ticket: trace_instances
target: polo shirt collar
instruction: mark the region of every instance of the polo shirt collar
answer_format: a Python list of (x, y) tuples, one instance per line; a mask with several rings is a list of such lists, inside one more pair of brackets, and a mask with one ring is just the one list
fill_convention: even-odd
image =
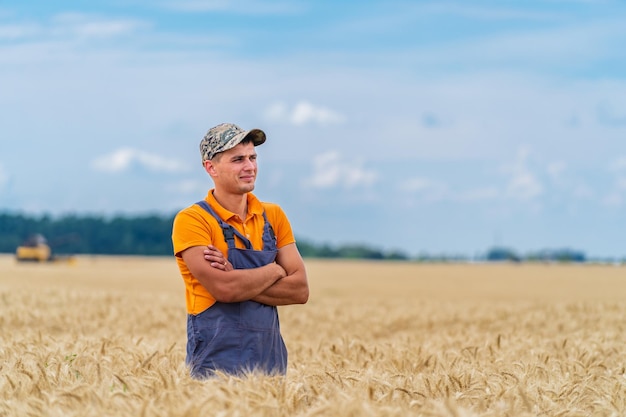
[[(237, 215), (222, 207), (219, 203), (215, 198), (213, 194), (214, 189), (210, 189), (208, 193), (206, 200), (219, 216), (226, 221), (230, 220), (233, 217)], [(262, 215), (264, 210), (264, 209), (259, 199), (252, 193), (248, 192), (247, 195), (247, 210), (248, 214), (257, 215)]]

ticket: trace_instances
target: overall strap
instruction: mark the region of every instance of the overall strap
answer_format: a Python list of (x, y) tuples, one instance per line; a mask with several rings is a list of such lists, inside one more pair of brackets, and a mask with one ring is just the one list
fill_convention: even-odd
[[(223, 233), (225, 239), (229, 249), (236, 249), (234, 235), (241, 239), (247, 249), (253, 249), (250, 241), (232, 226), (222, 220), (215, 212), (206, 201), (203, 200), (196, 203), (214, 217), (219, 223), (222, 229)], [(268, 223), (266, 220), (266, 224)]]
[(265, 221), (264, 227), (263, 238), (264, 248), (268, 250), (275, 250), (277, 241), (275, 233), (271, 224), (268, 220), (266, 214), (265, 209), (263, 212), (264, 223)]

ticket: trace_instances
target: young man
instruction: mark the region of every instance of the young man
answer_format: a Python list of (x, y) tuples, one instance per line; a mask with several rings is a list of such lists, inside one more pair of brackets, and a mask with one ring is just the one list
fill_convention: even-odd
[(215, 184), (205, 199), (180, 211), (174, 219), (172, 238), (176, 260), (186, 287), (187, 327), (187, 362), (192, 376), (199, 379), (211, 376), (217, 371), (238, 375), (256, 371), (272, 374), (285, 374), (287, 365), (287, 351), (280, 332), (277, 305), (305, 304), (310, 296), (304, 263), (296, 246), (294, 236), (287, 217), (278, 205), (259, 201), (252, 193), (257, 175), (257, 155), (254, 147), (266, 142), (266, 134), (260, 129), (246, 131), (233, 124), (222, 124), (210, 129), (199, 144), (204, 168)]

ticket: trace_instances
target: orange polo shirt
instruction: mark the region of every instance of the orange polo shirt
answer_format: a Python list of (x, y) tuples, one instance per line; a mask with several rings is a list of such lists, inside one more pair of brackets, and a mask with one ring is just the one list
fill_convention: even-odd
[[(172, 233), (172, 238), (174, 253), (186, 290), (186, 306), (189, 314), (198, 314), (205, 310), (215, 303), (215, 299), (209, 292), (191, 273), (180, 255), (186, 249), (196, 246), (205, 246), (212, 244), (227, 256), (228, 248), (223, 235), (222, 228), (214, 217), (198, 205), (194, 204), (182, 210), (175, 216)], [(217, 201), (213, 195), (213, 190), (210, 190), (205, 200), (222, 219), (248, 238), (254, 250), (261, 250), (263, 246), (262, 238), (264, 223), (263, 214), (264, 209), (276, 235), (278, 249), (295, 241), (291, 226), (285, 214), (278, 205), (259, 201), (252, 193), (247, 193), (247, 217), (243, 222), (239, 216), (223, 208)], [(239, 238), (234, 239), (238, 248), (246, 248)]]

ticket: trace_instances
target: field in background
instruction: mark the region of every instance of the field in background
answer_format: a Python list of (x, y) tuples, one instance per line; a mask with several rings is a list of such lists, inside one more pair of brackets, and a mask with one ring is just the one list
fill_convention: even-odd
[(75, 264), (16, 264), (10, 255), (0, 256), (0, 416), (388, 416), (626, 416), (626, 267), (581, 265), (425, 265), (385, 262), (306, 261), (312, 294), (308, 305), (281, 307), (281, 325), (290, 354), (287, 378), (252, 376), (244, 379), (226, 378), (200, 382), (190, 379), (184, 366), (185, 322), (183, 286), (172, 258), (79, 257)]

